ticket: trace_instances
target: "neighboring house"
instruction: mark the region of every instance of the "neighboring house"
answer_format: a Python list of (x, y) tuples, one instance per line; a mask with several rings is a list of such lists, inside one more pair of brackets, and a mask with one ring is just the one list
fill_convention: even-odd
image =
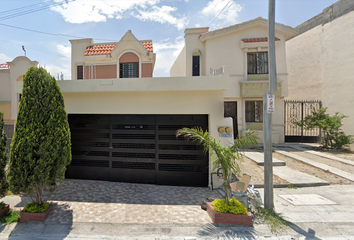
[[(216, 30), (210, 31), (208, 27), (200, 28), (190, 28), (185, 30), (185, 45), (172, 67), (170, 71), (171, 77), (182, 76), (190, 77), (198, 79), (198, 76), (210, 76), (217, 75), (223, 72), (221, 67), (225, 65), (229, 66), (228, 81), (228, 86), (227, 90), (223, 92), (224, 110), (225, 117), (233, 117), (235, 137), (240, 133), (249, 129), (257, 131), (262, 142), (263, 140), (263, 94), (269, 89), (268, 60), (268, 21), (260, 17), (252, 20)], [(278, 88), (276, 92), (275, 110), (273, 117), (272, 139), (274, 143), (284, 143), (284, 97), (288, 95), (287, 69), (286, 64), (285, 41), (298, 32), (291, 27), (276, 23), (275, 27), (276, 43), (276, 57)]]
[(298, 34), (286, 42), (287, 61), (288, 69), (289, 92), (288, 99), (295, 100), (321, 100), (324, 107), (327, 107), (330, 113), (339, 112), (350, 117), (343, 120), (344, 124), (343, 129), (346, 134), (354, 135), (354, 125), (352, 124), (354, 120), (354, 77), (353, 73), (354, 59), (354, 46), (353, 42), (354, 36), (354, 1), (350, 0), (340, 0), (324, 10), (322, 12), (295, 28), (300, 32)]
[(139, 40), (128, 30), (125, 35), (121, 38), (119, 42), (111, 42), (94, 44), (92, 39), (86, 39), (70, 40), (72, 48), (71, 63), (71, 70), (72, 80), (89, 79), (103, 79), (126, 78), (141, 78), (152, 77), (156, 56), (153, 52), (153, 45), (151, 40)]
[[(175, 138), (176, 130), (185, 127), (192, 127), (199, 126), (206, 130), (219, 141), (225, 142), (232, 140), (233, 134), (218, 133), (218, 129), (232, 127), (232, 119), (225, 119), (223, 113), (223, 92), (227, 87), (227, 77), (222, 75), (196, 78), (190, 76), (153, 78), (155, 55), (151, 41), (139, 41), (129, 30), (118, 42), (94, 44), (92, 39), (71, 40), (72, 48), (72, 80), (57, 81), (63, 95), (71, 131), (72, 147), (72, 161), (67, 171), (67, 177), (71, 178), (163, 184), (169, 185), (210, 186), (213, 167), (210, 158), (203, 153), (202, 147), (182, 138)], [(19, 81), (16, 85), (16, 92), (21, 94), (23, 83)], [(214, 187), (221, 184), (217, 179), (213, 179)]]
[(15, 121), (17, 117), (18, 106), (20, 99), (20, 94), (15, 92), (15, 82), (22, 81), (23, 77), (29, 67), (38, 65), (38, 61), (32, 61), (28, 58), (24, 56), (20, 56), (15, 58), (14, 60), (5, 64), (1, 64), (0, 71), (0, 111), (4, 113), (5, 131), (8, 137), (7, 146), (9, 146), (13, 135)]

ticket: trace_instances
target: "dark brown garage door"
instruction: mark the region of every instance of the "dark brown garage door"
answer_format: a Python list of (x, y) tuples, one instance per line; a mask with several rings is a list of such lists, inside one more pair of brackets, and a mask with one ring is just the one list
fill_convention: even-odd
[(197, 126), (207, 129), (208, 123), (208, 115), (105, 115), (83, 114), (69, 114), (69, 121), (72, 137), (72, 161), (67, 170), (66, 174), (67, 178), (146, 183), (166, 185), (197, 186), (208, 186), (208, 157), (203, 152), (202, 147), (187, 141), (181, 137), (177, 139), (175, 136), (176, 130), (185, 127), (193, 127)]

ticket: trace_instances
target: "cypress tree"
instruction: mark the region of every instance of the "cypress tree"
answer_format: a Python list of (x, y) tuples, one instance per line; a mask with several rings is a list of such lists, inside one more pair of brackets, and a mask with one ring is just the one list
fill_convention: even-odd
[(13, 193), (18, 193), (22, 192), (31, 196), (39, 206), (43, 201), (42, 196), (46, 187), (63, 180), (66, 168), (71, 161), (71, 152), (70, 131), (64, 104), (64, 100), (59, 87), (54, 78), (42, 68), (30, 67), (24, 76), (23, 81), (23, 90), (19, 108), (15, 131), (11, 147), (9, 171), (9, 176), (10, 188)]
[(0, 114), (0, 198), (4, 197), (8, 187), (8, 183), (6, 179), (6, 175), (5, 168), (8, 161), (8, 148), (6, 147), (6, 143), (7, 137), (5, 132), (4, 131), (4, 121), (3, 119), (4, 115), (1, 111)]

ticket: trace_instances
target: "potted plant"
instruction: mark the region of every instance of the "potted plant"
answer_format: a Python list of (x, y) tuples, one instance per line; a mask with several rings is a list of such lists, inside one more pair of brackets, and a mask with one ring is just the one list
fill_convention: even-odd
[[(212, 203), (208, 202), (207, 205), (207, 211), (214, 222), (247, 225), (253, 225), (248, 221), (252, 221), (251, 216), (247, 214), (247, 209), (238, 201), (233, 197), (230, 201), (229, 194), (229, 180), (233, 172), (236, 176), (240, 176), (240, 168), (237, 161), (240, 161), (242, 156), (240, 150), (257, 144), (257, 138), (253, 131), (246, 132), (245, 135), (235, 140), (233, 144), (229, 146), (224, 146), (210, 135), (210, 133), (197, 127), (198, 128), (185, 128), (177, 130), (176, 137), (181, 136), (203, 146), (205, 153), (209, 152), (213, 160), (213, 168), (222, 167), (225, 192), (225, 199), (215, 199)], [(226, 221), (221, 221), (221, 219), (229, 219)], [(241, 220), (236, 220), (234, 219), (243, 219)]]

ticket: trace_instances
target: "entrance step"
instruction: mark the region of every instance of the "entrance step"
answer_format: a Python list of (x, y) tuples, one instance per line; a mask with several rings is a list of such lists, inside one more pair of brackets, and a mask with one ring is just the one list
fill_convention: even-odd
[(349, 165), (353, 165), (354, 167), (354, 161), (353, 161), (346, 159), (334, 156), (320, 152), (311, 150), (309, 150), (300, 146), (296, 145), (289, 145), (289, 147), (293, 148), (300, 151), (308, 153), (322, 157), (333, 160), (341, 162)]
[(274, 151), (285, 156), (292, 158), (296, 160), (312, 166), (323, 170), (334, 174), (338, 176), (342, 177), (354, 182), (354, 175), (336, 168), (330, 166), (322, 163), (317, 162), (307, 158), (296, 155), (297, 154), (289, 153), (289, 152), (277, 149), (277, 150)]
[[(262, 153), (251, 150), (246, 150), (248, 151), (243, 152), (244, 155), (252, 160), (258, 164), (256, 165), (263, 166), (264, 166), (264, 154)], [(273, 158), (273, 166), (284, 166), (287, 164), (283, 161), (279, 160), (275, 158)]]
[(329, 185), (329, 182), (323, 180), (312, 175), (311, 175), (301, 172), (294, 170), (286, 166), (280, 166), (282, 167), (277, 167), (273, 168), (273, 174), (289, 182), (290, 184), (288, 185), (292, 185), (296, 187), (301, 187), (320, 186)]

